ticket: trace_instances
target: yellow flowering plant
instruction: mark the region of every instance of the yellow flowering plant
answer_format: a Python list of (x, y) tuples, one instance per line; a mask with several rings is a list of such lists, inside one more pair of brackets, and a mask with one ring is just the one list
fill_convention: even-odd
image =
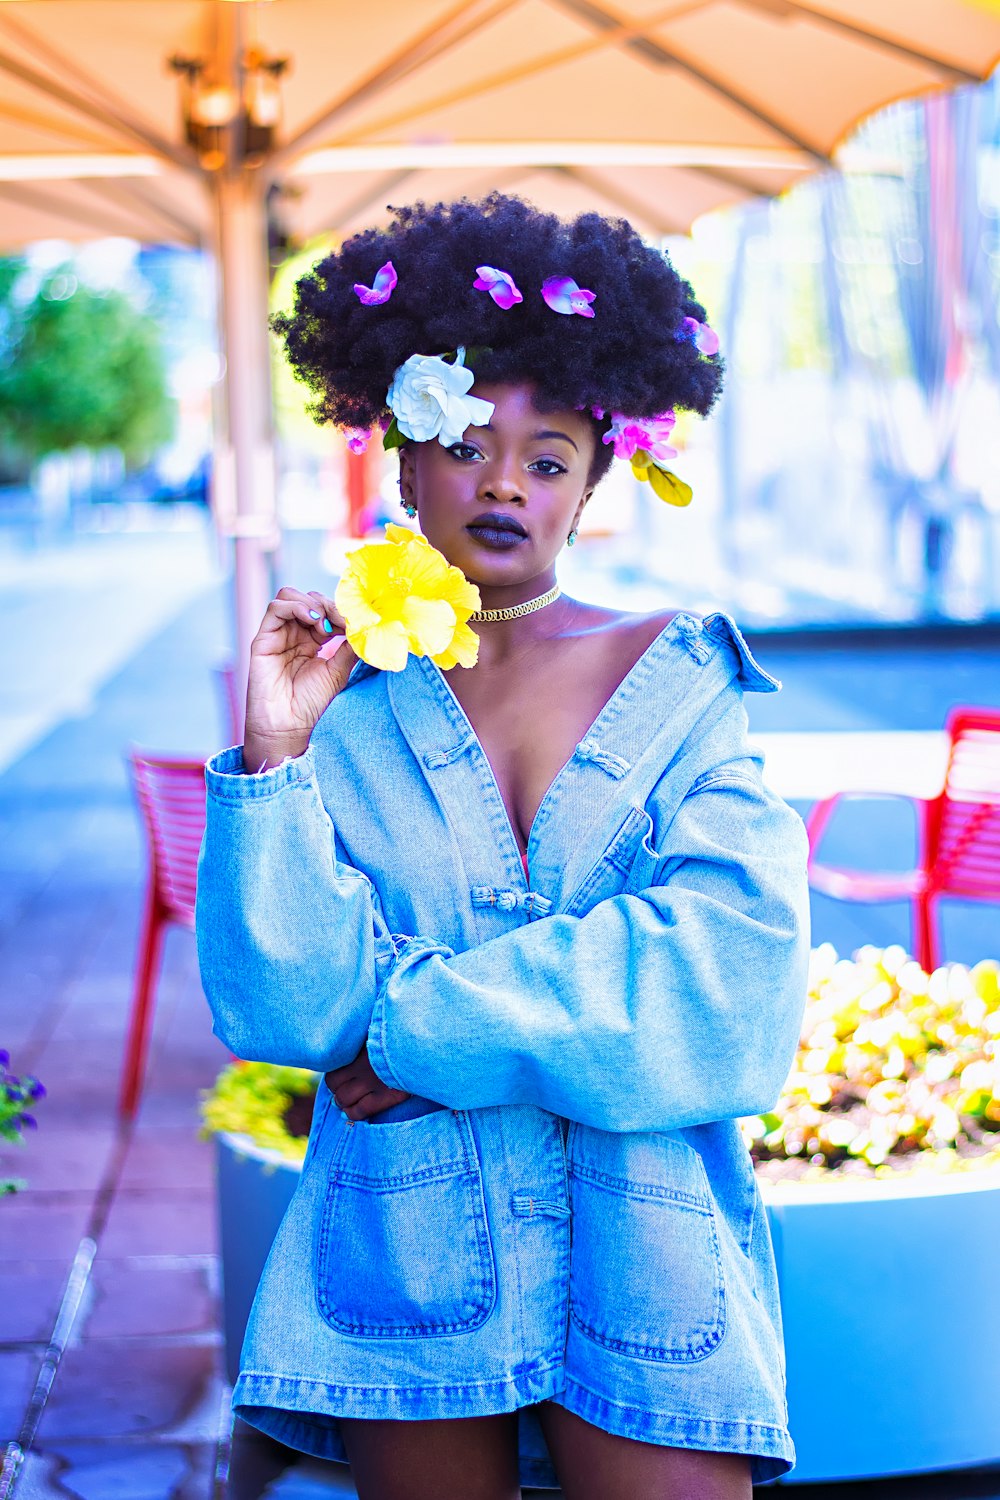
[(853, 960), (841, 959), (828, 943), (812, 953), (807, 1002), (799, 1050), (775, 1110), (742, 1121), (743, 1132), (762, 1179), (809, 1181), (837, 1176), (885, 1178), (911, 1171), (953, 1171), (1000, 1163), (1000, 963), (985, 960), (972, 968), (950, 963), (928, 974), (900, 947), (859, 949)]
[(202, 1093), (202, 1136), (227, 1132), (248, 1137), (258, 1146), (275, 1152), (290, 1161), (301, 1163), (304, 1157), (319, 1075), (309, 1070), (266, 1063), (237, 1061), (223, 1069), (212, 1089)]
[(467, 621), (481, 606), (478, 589), (421, 535), (391, 522), (385, 527), (385, 541), (364, 544), (348, 554), (347, 566), (335, 591), (335, 603), (345, 622), (347, 640), (360, 659), (381, 670), (402, 671), (410, 654), (426, 655), (445, 671), (457, 665), (470, 668), (477, 660), (479, 639)]

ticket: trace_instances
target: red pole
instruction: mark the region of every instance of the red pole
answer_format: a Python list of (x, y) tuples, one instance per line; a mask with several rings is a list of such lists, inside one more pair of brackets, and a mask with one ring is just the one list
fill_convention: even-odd
[(373, 468), (370, 453), (356, 454), (347, 449), (345, 454), (346, 468), (346, 486), (348, 513), (347, 518), (347, 528), (349, 536), (356, 537), (363, 535), (363, 513), (368, 504), (373, 484)]

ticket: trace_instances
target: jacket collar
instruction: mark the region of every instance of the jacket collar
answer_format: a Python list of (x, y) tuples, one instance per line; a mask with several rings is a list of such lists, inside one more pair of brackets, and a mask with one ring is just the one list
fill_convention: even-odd
[[(774, 691), (780, 685), (757, 665), (735, 624), (721, 612), (701, 620), (682, 611), (664, 628), (630, 670), (547, 790), (531, 830), (527, 854), (532, 886), (562, 906), (617, 831), (630, 807), (642, 807), (653, 787), (679, 755), (703, 712), (736, 679), (745, 690)], [(441, 671), (426, 658), (411, 658), (401, 674), (387, 674), (389, 700), (400, 729), (463, 848), (475, 849), (473, 882), (497, 884), (522, 892), (526, 886), (517, 845), (492, 769), (472, 726)]]

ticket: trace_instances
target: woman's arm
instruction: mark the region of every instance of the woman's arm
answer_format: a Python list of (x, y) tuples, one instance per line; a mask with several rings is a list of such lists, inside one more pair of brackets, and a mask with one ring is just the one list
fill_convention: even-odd
[(387, 977), (393, 961), (393, 946), (379, 912), (376, 893), (367, 877), (337, 857), (336, 831), (319, 795), (311, 750), (259, 775), (244, 775), (239, 748), (216, 757), (206, 768), (208, 795), (206, 828), (199, 867), (196, 920), (202, 983), (213, 1014), (215, 1032), (237, 1056), (327, 1071), (353, 1059), (363, 1044), (380, 981)]
[(309, 742), (317, 721), (346, 684), (356, 657), (340, 634), (344, 624), (331, 599), (286, 588), (270, 603), (251, 650), (244, 746), (218, 756), (207, 766), (207, 821), (199, 868), (196, 921), (203, 987), (213, 1012), (217, 1034), (239, 1057), (328, 1070), (353, 1058), (364, 1041), (376, 990), (392, 964), (393, 946), (381, 920), (373, 887), (365, 876), (337, 858), (336, 833), (320, 797)]
[(585, 917), (550, 916), (458, 956), (423, 946), (400, 956), (378, 999), (367, 1043), (372, 1064), (383, 1081), (457, 1108), (527, 1102), (605, 1130), (663, 1130), (766, 1110), (778, 1096), (794, 1055), (805, 998), (808, 938), (805, 832), (798, 816), (764, 788), (752, 761), (709, 772), (693, 787), (671, 822), (654, 886), (599, 902)]

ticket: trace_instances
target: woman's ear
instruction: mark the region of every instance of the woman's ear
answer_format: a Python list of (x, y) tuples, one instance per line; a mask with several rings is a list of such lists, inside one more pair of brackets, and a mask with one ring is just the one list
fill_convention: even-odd
[(583, 493), (574, 514), (573, 523), (573, 530), (578, 529), (584, 510), (594, 491), (595, 486), (589, 486)]
[(401, 498), (407, 504), (416, 505), (415, 482), (416, 478), (412, 452), (408, 444), (400, 447), (398, 451), (399, 459), (399, 485)]

